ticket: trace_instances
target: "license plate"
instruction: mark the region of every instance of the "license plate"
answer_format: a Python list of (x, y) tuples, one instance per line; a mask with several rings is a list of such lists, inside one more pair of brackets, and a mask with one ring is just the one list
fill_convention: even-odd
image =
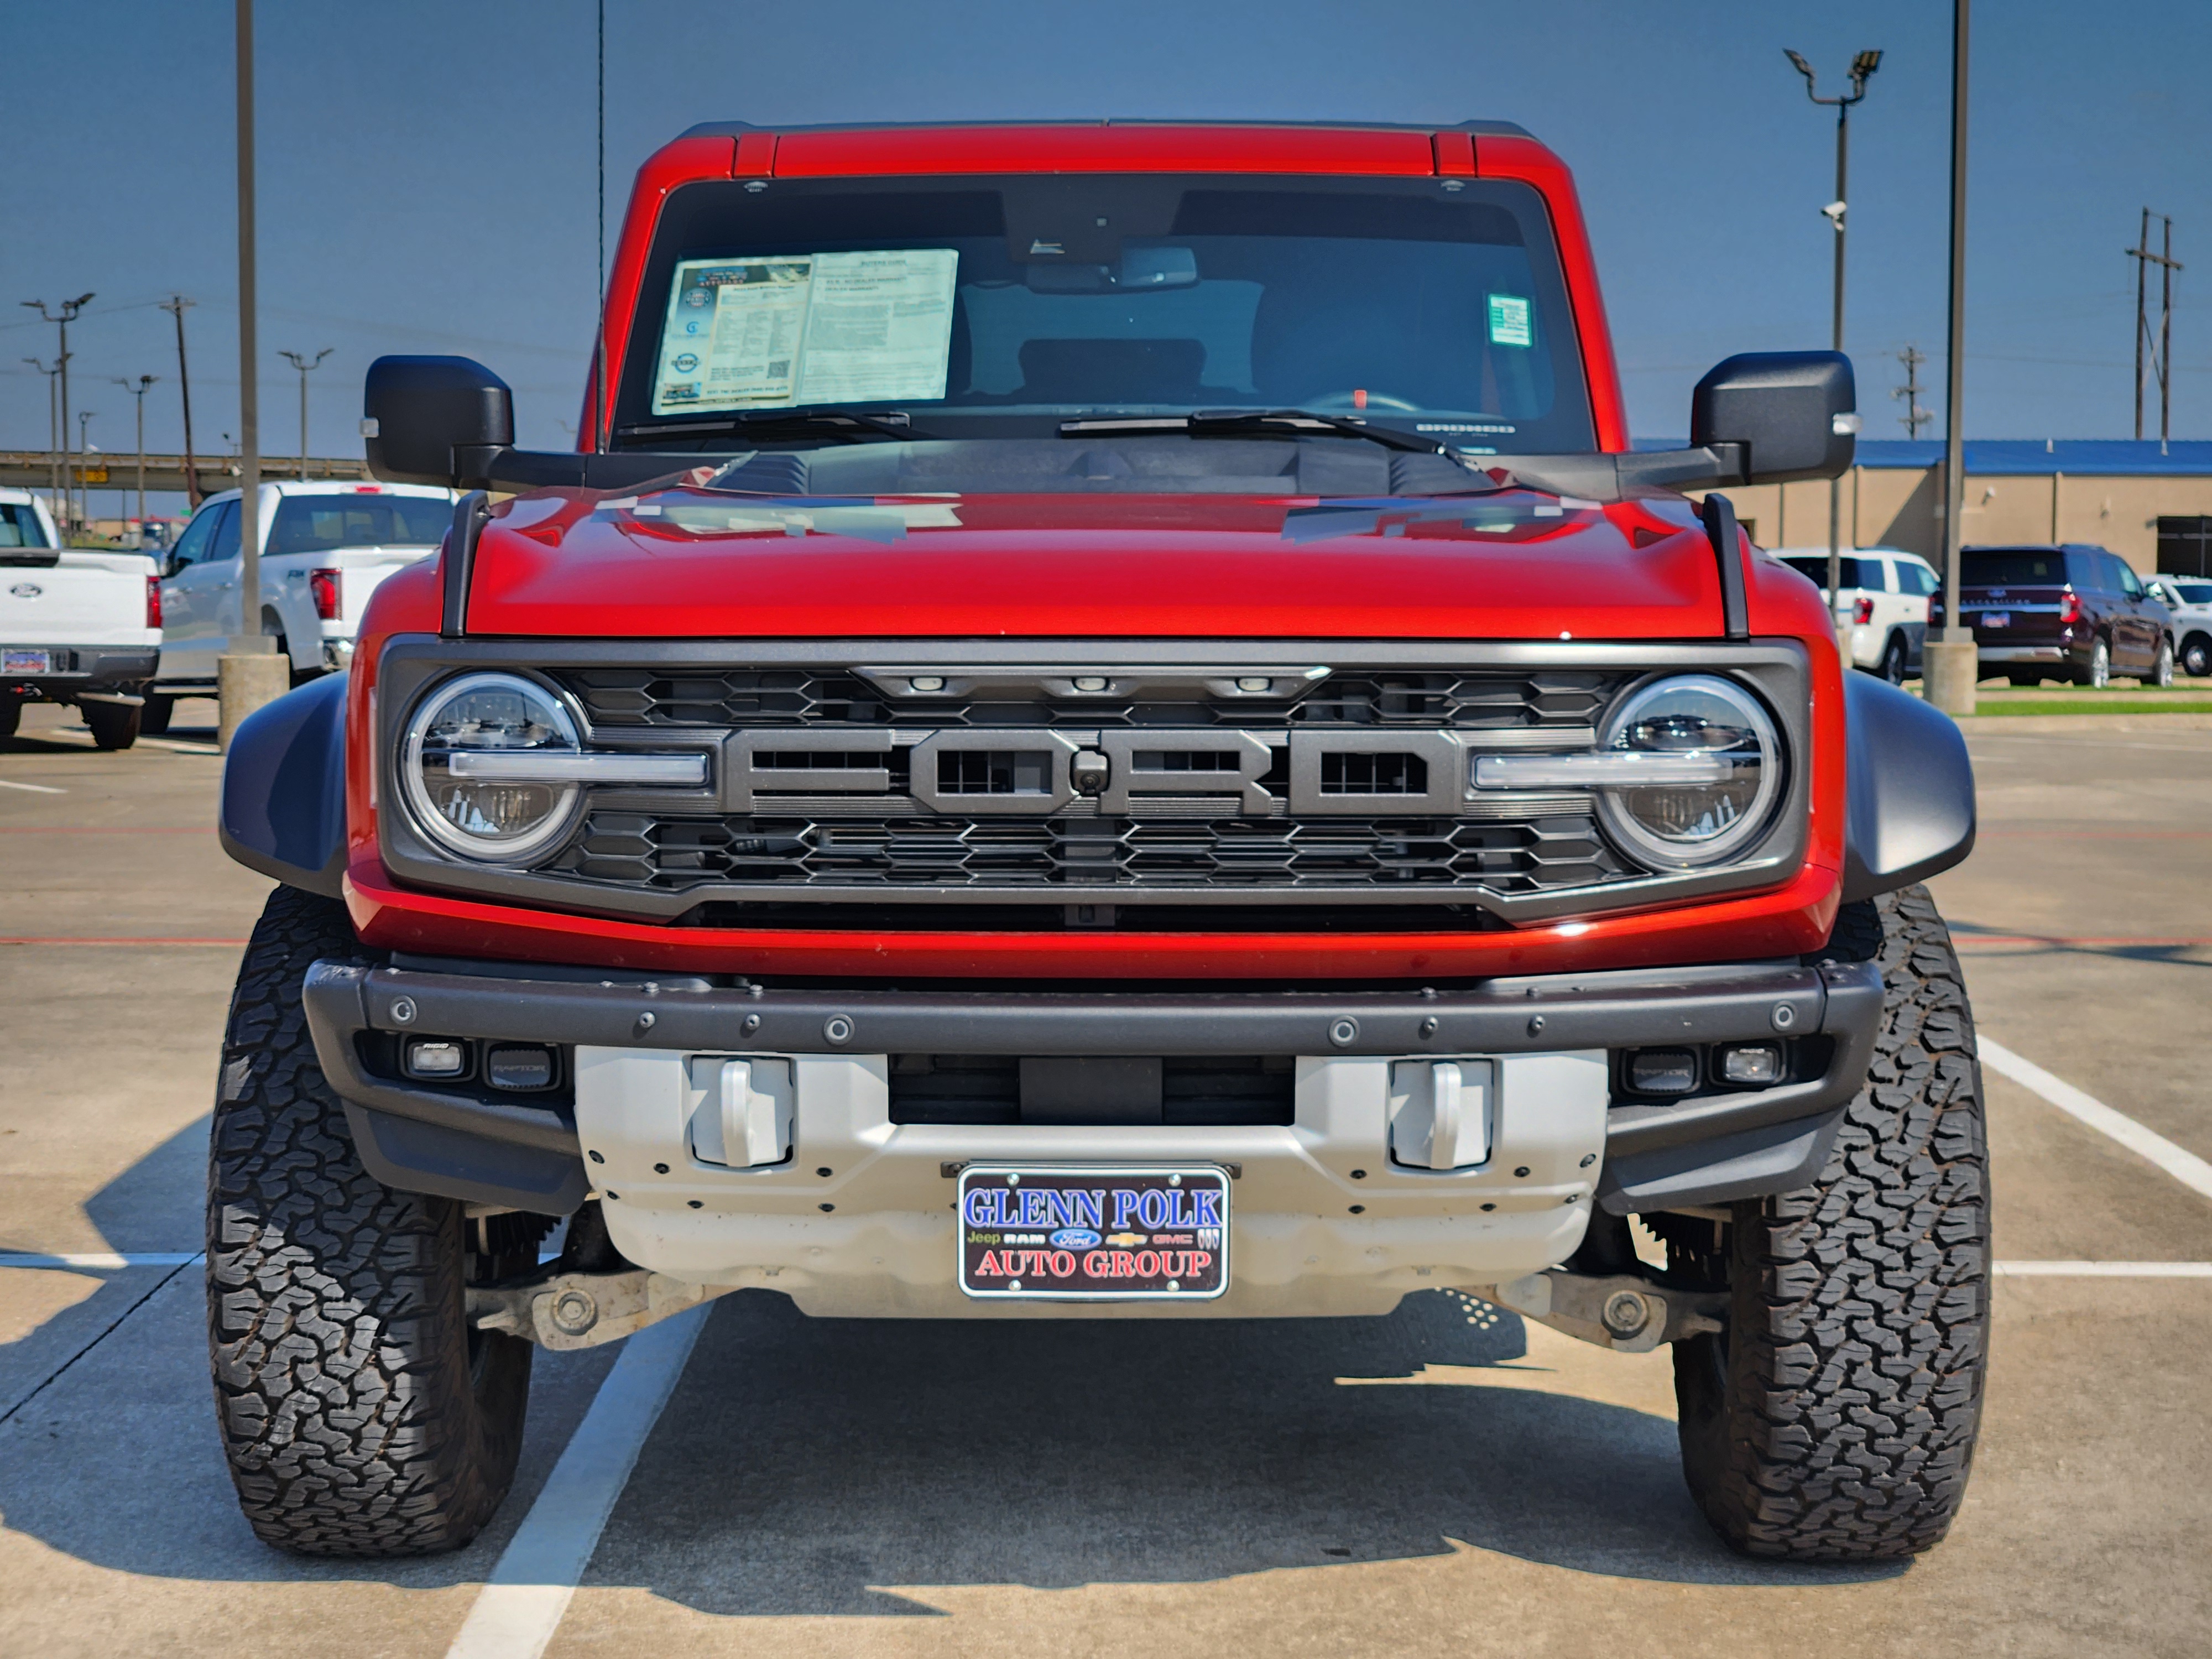
[(2008, 611), (1984, 612), (1979, 620), (1984, 627), (1989, 629), (2006, 629), (2009, 627), (2012, 618)]
[(51, 672), (51, 653), (40, 650), (7, 649), (0, 652), (0, 672), (45, 674)]
[(1214, 1166), (1041, 1168), (970, 1164), (958, 1176), (959, 1287), (969, 1297), (986, 1299), (1098, 1300), (1202, 1300), (1219, 1297), (1228, 1287), (1230, 1182), (1226, 1170)]

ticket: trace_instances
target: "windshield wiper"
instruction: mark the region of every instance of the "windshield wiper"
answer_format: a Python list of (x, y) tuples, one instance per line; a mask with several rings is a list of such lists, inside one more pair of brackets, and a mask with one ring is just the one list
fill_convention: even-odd
[(766, 410), (745, 411), (726, 418), (678, 423), (662, 422), (618, 428), (617, 435), (624, 439), (743, 434), (769, 438), (822, 434), (859, 442), (878, 437), (903, 442), (927, 441), (927, 434), (915, 431), (905, 411), (890, 410), (870, 413), (830, 408), (803, 410)]
[(1081, 419), (1063, 422), (1058, 429), (1063, 436), (1183, 431), (1194, 436), (1234, 435), (1252, 433), (1329, 432), (1369, 441), (1396, 452), (1443, 455), (1456, 461), (1459, 458), (1443, 445), (1350, 418), (1288, 408), (1267, 410), (1196, 410), (1187, 416), (1151, 416)]

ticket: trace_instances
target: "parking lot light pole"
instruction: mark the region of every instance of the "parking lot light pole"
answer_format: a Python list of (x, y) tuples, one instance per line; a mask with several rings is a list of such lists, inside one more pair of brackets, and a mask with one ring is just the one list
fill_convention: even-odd
[[(65, 447), (70, 420), (68, 365), (70, 356), (67, 343), (67, 328), (95, 295), (90, 291), (74, 298), (58, 302), (55, 311), (50, 311), (43, 299), (20, 302), (25, 307), (40, 310), (42, 319), (58, 325), (59, 331), (57, 363), (59, 380), (59, 447)], [(61, 528), (66, 542), (75, 494), (71, 481), (65, 469), (63, 475), (64, 509)]]
[(1954, 0), (1954, 48), (1951, 150), (1951, 185), (1945, 462), (1943, 466), (1944, 626), (1941, 641), (1930, 641), (1925, 648), (1924, 688), (1929, 702), (1954, 716), (1974, 714), (1979, 658), (1972, 628), (1963, 626), (1960, 612), (1960, 574), (1964, 503), (1963, 451), (1963, 380), (1969, 36), (1970, 0)]
[(289, 662), (275, 653), (275, 641), (260, 631), (260, 456), (258, 442), (253, 88), (252, 0), (235, 0), (237, 207), (239, 296), (240, 459), (239, 632), (230, 636), (217, 665), (218, 746), (226, 750), (240, 721), (289, 690)]
[(144, 396), (158, 377), (143, 374), (135, 382), (128, 377), (118, 377), (114, 382), (133, 394), (137, 400), (136, 430), (137, 453), (137, 515), (142, 547), (147, 533), (145, 507), (145, 448), (143, 426)]
[[(1834, 233), (1832, 290), (1832, 349), (1844, 351), (1849, 118), (1850, 108), (1865, 96), (1867, 80), (1877, 70), (1882, 54), (1878, 49), (1857, 52), (1849, 71), (1850, 92), (1825, 99), (1817, 94), (1815, 71), (1801, 54), (1785, 48), (1785, 54), (1804, 78), (1808, 98), (1815, 104), (1837, 109), (1836, 183), (1833, 199), (1820, 211), (1831, 221)], [(1832, 621), (1848, 666), (1851, 624), (1835, 616), (1840, 584), (1840, 479), (1830, 480), (1829, 546), (1826, 587)]]
[(308, 408), (307, 374), (331, 353), (332, 349), (325, 348), (311, 361), (305, 359), (302, 354), (289, 350), (279, 352), (300, 374), (300, 446), (299, 479), (304, 483), (308, 478)]

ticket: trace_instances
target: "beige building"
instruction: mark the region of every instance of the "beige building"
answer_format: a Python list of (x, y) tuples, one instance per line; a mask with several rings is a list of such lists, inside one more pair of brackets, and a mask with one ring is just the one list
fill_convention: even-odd
[[(2174, 442), (2111, 441), (1980, 441), (1966, 445), (1965, 540), (1967, 544), (2081, 542), (2100, 544), (2124, 556), (2140, 573), (2160, 569), (2161, 520), (2170, 568), (2212, 575), (2200, 566), (2212, 526), (2212, 442)], [(1941, 444), (1868, 440), (1858, 446), (1859, 463), (1842, 479), (1841, 538), (1844, 546), (1892, 546), (1939, 560), (1942, 548)], [(1818, 481), (1729, 490), (1740, 518), (1762, 547), (1825, 547), (1828, 536), (1829, 485)]]

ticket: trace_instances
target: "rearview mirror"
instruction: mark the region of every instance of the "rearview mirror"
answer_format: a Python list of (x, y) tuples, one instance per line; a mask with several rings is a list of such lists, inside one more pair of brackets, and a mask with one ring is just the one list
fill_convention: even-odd
[(1740, 482), (1751, 484), (1836, 477), (1852, 465), (1858, 426), (1852, 365), (1842, 353), (1823, 352), (1741, 353), (1710, 370), (1693, 390), (1691, 442), (1693, 449), (1739, 446), (1744, 458)]
[(496, 374), (474, 360), (455, 356), (382, 356), (372, 363), (366, 380), (362, 428), (368, 471), (383, 481), (460, 488), (483, 487), (495, 460), (514, 441), (512, 391)]

